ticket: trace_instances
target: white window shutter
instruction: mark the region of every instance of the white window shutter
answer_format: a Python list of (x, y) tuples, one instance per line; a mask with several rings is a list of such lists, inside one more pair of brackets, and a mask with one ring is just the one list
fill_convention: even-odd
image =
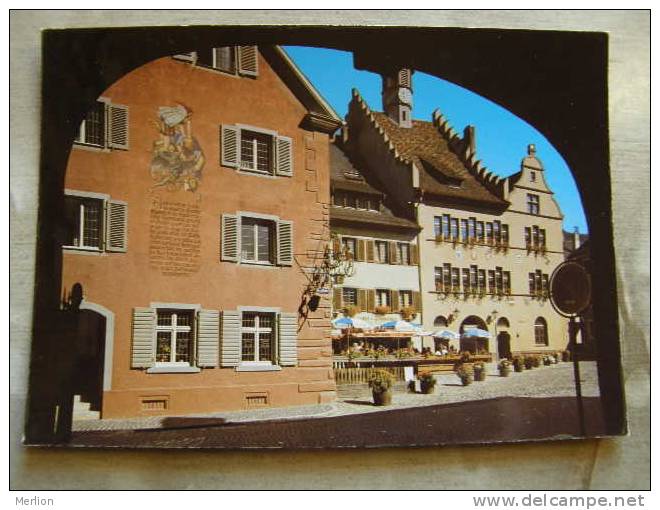
[(238, 262), (240, 251), (240, 219), (237, 215), (223, 214), (222, 219), (221, 244), (221, 260), (233, 262)]
[(109, 148), (129, 150), (129, 113), (128, 106), (116, 104), (108, 104), (106, 109), (107, 117), (107, 144)]
[(258, 59), (257, 46), (238, 46), (238, 54), (239, 74), (250, 76), (258, 76)]
[(293, 233), (293, 224), (291, 221), (279, 220), (277, 223), (277, 261), (278, 265), (282, 265), (291, 266), (293, 263), (294, 246)]
[(187, 53), (182, 53), (173, 55), (172, 58), (186, 62), (195, 63), (196, 63), (197, 59), (197, 52), (189, 52)]
[(106, 210), (106, 232), (105, 236), (106, 244), (106, 250), (113, 252), (127, 252), (127, 203), (122, 201), (114, 200), (108, 200)]
[(155, 358), (155, 343), (154, 339), (155, 321), (155, 310), (151, 308), (133, 308), (132, 338), (131, 365), (132, 368), (148, 368), (153, 366)]
[(222, 311), (221, 330), (220, 355), (220, 363), (222, 367), (234, 367), (239, 365), (241, 357), (241, 319), (239, 311)]
[(223, 125), (220, 127), (221, 165), (236, 168), (239, 166), (240, 145), (240, 129), (235, 126), (227, 125)]
[(277, 175), (288, 176), (293, 176), (293, 143), (291, 138), (283, 136), (278, 136), (276, 140), (276, 144), (277, 166), (276, 171)]
[(298, 318), (297, 313), (283, 313), (279, 314), (278, 320), (279, 328), (278, 336), (279, 342), (278, 350), (279, 356), (279, 364), (282, 366), (296, 366), (298, 361), (297, 344)]
[(218, 366), (219, 359), (220, 325), (220, 312), (216, 310), (200, 310), (198, 314), (197, 333), (197, 366), (205, 368), (209, 368)]

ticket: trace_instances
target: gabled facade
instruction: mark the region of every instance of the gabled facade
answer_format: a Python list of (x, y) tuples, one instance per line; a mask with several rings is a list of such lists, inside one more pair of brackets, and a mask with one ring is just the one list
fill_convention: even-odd
[(457, 349), (491, 353), (496, 357), (507, 357), (516, 353), (547, 352), (567, 348), (567, 324), (553, 309), (548, 298), (548, 282), (553, 270), (563, 259), (562, 214), (545, 180), (543, 167), (531, 144), (518, 172), (505, 179), (493, 175), (477, 161), (475, 128), (469, 125), (460, 137), (438, 111), (430, 122), (410, 120), (395, 109), (387, 107), (388, 87), (392, 82), (385, 75), (383, 96), (385, 113), (373, 112), (355, 90), (349, 106), (346, 147), (351, 155), (364, 161), (369, 170), (378, 175), (390, 199), (399, 206), (413, 208), (418, 226), (419, 270), (423, 325), (425, 330), (449, 329), (461, 334), (473, 327), (489, 331), (490, 338), (452, 341)]
[(364, 319), (374, 324), (403, 319), (418, 321), (421, 316), (421, 296), (419, 290), (419, 256), (417, 241), (418, 226), (414, 220), (414, 210), (410, 207), (403, 207), (391, 200), (378, 176), (366, 170), (366, 162), (350, 159), (342, 140), (339, 136), (331, 146), (331, 197), (330, 222), (335, 244), (335, 252), (340, 250), (348, 253), (353, 262), (353, 272), (333, 287), (333, 307), (336, 315), (349, 315)]
[(85, 119), (70, 154), (65, 182), (67, 211), (63, 224), (63, 308), (76, 310), (79, 378), (73, 384), (75, 392), (104, 418), (215, 411), (253, 407), (310, 404), (332, 400), (335, 396), (330, 343), (330, 300), (324, 297), (314, 311), (306, 307), (307, 269), (315, 267), (329, 240), (329, 140), (341, 121), (279, 47), (223, 47), (158, 59), (131, 72), (107, 89)]

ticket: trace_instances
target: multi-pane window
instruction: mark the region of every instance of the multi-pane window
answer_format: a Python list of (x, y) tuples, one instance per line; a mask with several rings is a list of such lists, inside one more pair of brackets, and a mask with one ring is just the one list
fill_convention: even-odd
[(464, 219), (462, 219), (461, 221), (460, 219), (461, 229), (461, 238), (464, 243), (468, 242), (468, 220)]
[(478, 269), (478, 285), (479, 293), (481, 294), (485, 294), (486, 292), (486, 270), (482, 269)]
[(448, 292), (452, 290), (452, 283), (451, 264), (445, 263), (443, 266), (443, 288), (444, 292)]
[(450, 215), (446, 214), (445, 213), (442, 217), (442, 235), (445, 240), (450, 239)]
[(459, 220), (456, 218), (451, 218), (451, 239), (455, 241), (458, 240), (459, 236)]
[(508, 246), (509, 242), (509, 228), (507, 224), (502, 224), (501, 227), (501, 244), (504, 246)]
[(484, 242), (484, 222), (480, 222), (482, 221), (476, 223), (476, 234), (477, 242), (483, 244)]
[(462, 278), (463, 290), (466, 294), (470, 292), (470, 272), (469, 268), (463, 268), (462, 271)]
[(468, 236), (469, 240), (474, 241), (476, 238), (476, 218), (469, 218), (468, 223)]
[(527, 207), (528, 213), (536, 215), (540, 214), (540, 200), (539, 195), (533, 194), (527, 194)]
[(224, 47), (213, 48), (209, 50), (196, 52), (196, 63), (201, 66), (215, 69), (234, 74), (236, 71), (236, 47), (228, 46)]
[(477, 273), (478, 275), (477, 266), (475, 265), (471, 265), (469, 269), (470, 279), (470, 290), (475, 293), (478, 289), (478, 282)]
[(190, 310), (157, 309), (156, 334), (156, 363), (170, 363), (191, 364), (193, 361), (193, 330), (194, 312)]
[(547, 323), (543, 317), (538, 317), (535, 321), (534, 327), (535, 345), (548, 345), (548, 340)]
[(502, 294), (503, 292), (503, 275), (502, 268), (500, 267), (496, 267), (495, 270), (495, 279), (496, 293), (498, 294)]
[(451, 270), (451, 281), (452, 291), (455, 292), (459, 292), (460, 290), (460, 270), (461, 269), (452, 267)]
[(244, 362), (270, 362), (274, 361), (275, 320), (275, 314), (271, 313), (251, 312), (242, 312), (241, 340), (241, 360)]
[(405, 243), (399, 242), (397, 245), (397, 253), (398, 263), (401, 264), (410, 265), (410, 247), (409, 243)]
[(370, 211), (378, 211), (380, 207), (380, 201), (377, 197), (364, 194), (342, 191), (335, 191), (333, 194), (333, 205), (337, 206)]
[(503, 289), (503, 293), (507, 295), (511, 295), (511, 275), (509, 271), (505, 271), (502, 273)]
[(358, 292), (356, 288), (342, 287), (342, 295), (343, 303), (349, 306), (353, 306), (357, 305), (358, 300), (357, 296)]
[(530, 272), (528, 276), (529, 283), (529, 287), (530, 295), (536, 297), (548, 297), (549, 289), (549, 276), (540, 270), (536, 270), (535, 272)]
[(241, 260), (254, 263), (270, 264), (274, 263), (274, 249), (275, 227), (273, 221), (255, 218), (243, 217), (241, 221)]
[(493, 223), (489, 222), (487, 222), (485, 226), (486, 242), (486, 244), (490, 245), (494, 244), (493, 229)]
[(497, 220), (493, 222), (493, 236), (496, 244), (501, 242), (501, 222)]
[(376, 301), (376, 306), (380, 306), (384, 307), (386, 306), (390, 306), (390, 291), (387, 289), (376, 289), (375, 295)]
[(65, 198), (65, 214), (64, 221), (66, 232), (66, 237), (63, 244), (68, 247), (101, 249), (103, 226), (103, 201), (99, 199), (87, 198), (66, 195)]
[(525, 227), (524, 231), (525, 235), (525, 242), (527, 249), (545, 249), (546, 245), (546, 230), (535, 225), (531, 227)]
[(399, 292), (399, 300), (401, 308), (412, 307), (412, 291), (408, 290), (402, 290), (400, 291)]
[(495, 279), (495, 271), (493, 270), (488, 270), (488, 290), (490, 294), (495, 294), (496, 292)]
[(375, 243), (375, 253), (377, 262), (382, 263), (389, 263), (389, 258), (388, 241), (380, 241), (376, 240)]
[(106, 103), (97, 101), (91, 109), (87, 113), (80, 126), (76, 137), (74, 141), (77, 143), (82, 144), (100, 147), (104, 147), (106, 138), (105, 128), (106, 124), (105, 119)]
[(442, 236), (442, 217), (438, 216), (434, 216), (434, 237), (437, 238)]
[(346, 237), (342, 237), (342, 244), (343, 252), (349, 256), (350, 258), (355, 259), (356, 257), (356, 248), (357, 242), (355, 238)]
[(272, 173), (274, 168), (273, 161), (273, 137), (269, 134), (246, 130), (241, 130), (241, 148), (240, 152), (241, 164), (241, 168), (264, 173)]
[(434, 269), (434, 277), (435, 287), (436, 291), (441, 292), (442, 292), (444, 287), (443, 278), (443, 267), (437, 265)]

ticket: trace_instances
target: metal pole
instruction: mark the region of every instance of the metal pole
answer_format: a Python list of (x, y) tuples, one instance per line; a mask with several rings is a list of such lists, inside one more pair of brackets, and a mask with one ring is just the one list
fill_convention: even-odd
[(582, 395), (581, 382), (579, 364), (577, 352), (577, 324), (575, 320), (575, 316), (571, 316), (569, 324), (569, 332), (571, 351), (573, 360), (574, 376), (578, 410), (578, 417), (580, 429), (580, 436), (586, 436), (586, 430), (584, 414), (584, 409)]

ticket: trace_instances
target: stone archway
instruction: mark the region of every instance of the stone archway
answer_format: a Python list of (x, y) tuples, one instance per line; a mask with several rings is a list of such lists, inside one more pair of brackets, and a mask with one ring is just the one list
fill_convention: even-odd
[(469, 336), (467, 337), (463, 335), (468, 329), (477, 328), (484, 331), (489, 331), (485, 321), (476, 315), (470, 315), (463, 320), (459, 329), (460, 337), (460, 351), (467, 351), (473, 354), (477, 354), (481, 352), (489, 352), (489, 338), (484, 338)]

